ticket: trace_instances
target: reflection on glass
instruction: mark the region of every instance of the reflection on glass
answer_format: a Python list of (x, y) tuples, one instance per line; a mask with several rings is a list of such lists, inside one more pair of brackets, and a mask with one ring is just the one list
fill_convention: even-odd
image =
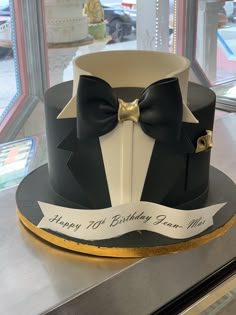
[(12, 2), (8, 0), (0, 0), (0, 88), (0, 124), (3, 119), (11, 107), (20, 92), (20, 87), (18, 78), (18, 74), (16, 57), (15, 44), (14, 19), (12, 7)]
[(45, 20), (45, 26), (47, 37), (49, 67), (50, 85), (54, 85), (64, 81), (72, 79), (72, 59), (76, 56), (83, 54), (104, 50), (120, 50), (139, 49), (152, 50), (173, 51), (176, 44), (175, 37), (176, 15), (175, 0), (149, 0), (147, 5), (146, 1), (138, 0), (70, 0), (64, 1), (48, 0), (44, 0)]
[(216, 85), (236, 79), (236, 2), (232, 0), (228, 1), (216, 0), (198, 0), (198, 16), (197, 39), (197, 50), (196, 57), (198, 62), (209, 81), (210, 85)]
[(35, 142), (33, 138), (28, 138), (21, 140), (17, 141), (6, 144), (0, 145), (0, 190), (11, 187), (16, 185), (28, 174), (29, 164), (34, 153), (35, 146)]

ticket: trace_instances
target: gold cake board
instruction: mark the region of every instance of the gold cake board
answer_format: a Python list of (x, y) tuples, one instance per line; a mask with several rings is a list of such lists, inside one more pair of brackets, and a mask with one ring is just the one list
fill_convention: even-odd
[(229, 230), (236, 222), (236, 186), (232, 180), (225, 174), (219, 170), (213, 167), (210, 168), (210, 188), (205, 206), (226, 202), (225, 206), (219, 210), (213, 219), (214, 224), (200, 234), (188, 239), (181, 240), (172, 239), (156, 233), (145, 231), (128, 233), (115, 238), (96, 241), (87, 241), (80, 239), (74, 238), (49, 230), (39, 228), (38, 225), (42, 218), (43, 214), (38, 204), (38, 201), (54, 204), (65, 207), (73, 208), (72, 204), (54, 192), (49, 182), (47, 165), (43, 165), (25, 177), (19, 186), (16, 193), (17, 213), (20, 220), (26, 228), (39, 237), (49, 243), (68, 250), (85, 254), (100, 256), (129, 258), (165, 255), (191, 249), (207, 243), (221, 236)]
[(145, 247), (123, 248), (114, 247), (114, 248), (83, 244), (78, 242), (65, 239), (61, 236), (57, 236), (47, 231), (42, 230), (33, 224), (26, 218), (22, 215), (19, 209), (17, 209), (17, 213), (18, 217), (25, 227), (33, 233), (44, 240), (52, 244), (65, 249), (86, 254), (94, 255), (98, 256), (128, 258), (143, 257), (164, 255), (176, 253), (186, 250), (192, 249), (205, 244), (225, 234), (236, 222), (236, 214), (222, 227), (208, 234), (191, 240), (176, 244), (171, 245), (159, 246)]

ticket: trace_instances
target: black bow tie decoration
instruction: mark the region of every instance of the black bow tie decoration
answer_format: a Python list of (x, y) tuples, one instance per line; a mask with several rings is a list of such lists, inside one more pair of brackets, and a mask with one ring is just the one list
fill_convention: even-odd
[(90, 138), (95, 137), (99, 137), (108, 133), (115, 128), (119, 121), (131, 120), (139, 123), (143, 131), (149, 136), (161, 142), (172, 142), (178, 140), (180, 137), (182, 125), (182, 96), (177, 78), (169, 78), (154, 82), (142, 92), (139, 99), (131, 103), (127, 103), (117, 98), (113, 93), (112, 87), (105, 81), (97, 77), (92, 76), (82, 75), (79, 80), (78, 91), (77, 110), (78, 114), (77, 121), (77, 133), (78, 139)]

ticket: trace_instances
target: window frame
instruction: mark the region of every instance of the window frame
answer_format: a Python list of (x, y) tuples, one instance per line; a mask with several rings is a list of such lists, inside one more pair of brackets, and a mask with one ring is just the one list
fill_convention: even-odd
[[(185, 7), (185, 35), (184, 54), (191, 62), (191, 68), (201, 84), (211, 88), (215, 87), (210, 83), (210, 82), (206, 76), (196, 58), (196, 52), (197, 34), (198, 12), (198, 1), (186, 0)], [(232, 99), (217, 95), (216, 98), (217, 104), (217, 108), (229, 111), (236, 111), (236, 101)], [(236, 80), (236, 77), (235, 80), (224, 82), (220, 84), (214, 85), (216, 86), (220, 86), (231, 82)]]
[(13, 47), (15, 62), (17, 62), (18, 71), (19, 89), (16, 93), (14, 102), (0, 123), (0, 135), (1, 143), (13, 140), (17, 135), (35, 107), (41, 102), (43, 101), (44, 93), (48, 86), (48, 65), (46, 56), (44, 20), (43, 1), (33, 0), (12, 0), (14, 26)]

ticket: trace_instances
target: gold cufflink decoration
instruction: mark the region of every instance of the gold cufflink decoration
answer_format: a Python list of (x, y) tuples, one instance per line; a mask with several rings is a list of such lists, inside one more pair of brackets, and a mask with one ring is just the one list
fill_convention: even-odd
[(138, 104), (138, 99), (136, 99), (132, 102), (126, 102), (121, 99), (118, 99), (119, 104), (118, 115), (118, 121), (121, 122), (125, 121), (126, 120), (130, 120), (137, 123), (139, 121), (140, 113), (139, 107)]
[(206, 130), (206, 134), (204, 136), (200, 136), (197, 140), (197, 145), (196, 150), (195, 152), (197, 153), (205, 151), (213, 147), (212, 136), (212, 131), (210, 130)]

